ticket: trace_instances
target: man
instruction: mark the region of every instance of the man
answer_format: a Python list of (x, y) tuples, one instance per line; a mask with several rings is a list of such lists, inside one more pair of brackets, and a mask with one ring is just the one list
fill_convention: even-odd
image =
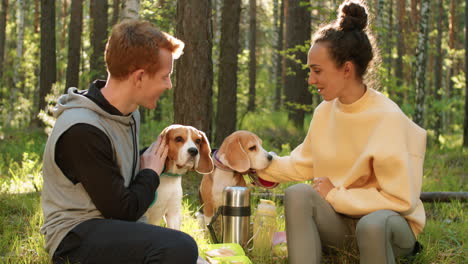
[(198, 252), (195, 241), (188, 235), (182, 232), (151, 225), (139, 221), (155, 197), (155, 193), (167, 154), (167, 145), (160, 137), (140, 157), (138, 148), (139, 120), (138, 106), (154, 109), (161, 94), (172, 87), (170, 76), (172, 72), (173, 60), (181, 55), (184, 43), (165, 33), (161, 32), (147, 22), (128, 20), (114, 26), (106, 47), (105, 57), (108, 73), (108, 81), (94, 81), (88, 91), (79, 91), (75, 88), (70, 88), (67, 94), (60, 97), (53, 113), (57, 119), (44, 151), (42, 206), (44, 214), (44, 224), (41, 231), (45, 235), (46, 247), (54, 263), (171, 263), (196, 263)]

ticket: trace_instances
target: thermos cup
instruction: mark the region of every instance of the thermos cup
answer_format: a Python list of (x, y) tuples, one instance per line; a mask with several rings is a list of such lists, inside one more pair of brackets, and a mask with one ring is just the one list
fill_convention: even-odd
[(251, 210), (250, 209), (250, 190), (246, 187), (234, 186), (224, 187), (223, 194), (223, 205), (221, 209), (222, 221), (222, 239), (223, 243), (238, 243), (244, 248), (250, 238), (249, 230)]

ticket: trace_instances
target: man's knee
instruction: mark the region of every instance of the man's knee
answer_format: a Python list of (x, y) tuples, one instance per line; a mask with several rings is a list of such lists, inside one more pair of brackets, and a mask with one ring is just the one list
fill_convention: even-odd
[(197, 259), (198, 255), (198, 248), (196, 243), (194, 239), (189, 235), (185, 233), (176, 231), (173, 235), (174, 236), (171, 240), (167, 245), (165, 256), (165, 260), (169, 263), (195, 263)]

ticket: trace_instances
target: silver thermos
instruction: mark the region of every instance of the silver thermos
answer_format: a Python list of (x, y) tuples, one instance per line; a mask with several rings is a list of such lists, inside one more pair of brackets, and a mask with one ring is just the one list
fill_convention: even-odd
[(223, 205), (221, 209), (222, 219), (222, 239), (223, 243), (238, 243), (244, 248), (250, 238), (249, 231), (251, 210), (250, 212), (250, 191), (247, 187), (233, 186), (225, 187), (223, 191)]

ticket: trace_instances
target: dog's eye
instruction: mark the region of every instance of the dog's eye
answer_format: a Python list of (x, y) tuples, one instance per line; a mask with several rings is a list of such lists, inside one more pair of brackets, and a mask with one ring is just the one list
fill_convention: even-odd
[(256, 150), (256, 146), (253, 146), (248, 149), (251, 151), (255, 151)]
[(180, 136), (177, 136), (175, 139), (176, 142), (182, 142), (183, 140), (184, 139)]
[(195, 142), (198, 146), (201, 142), (201, 139), (196, 139)]

